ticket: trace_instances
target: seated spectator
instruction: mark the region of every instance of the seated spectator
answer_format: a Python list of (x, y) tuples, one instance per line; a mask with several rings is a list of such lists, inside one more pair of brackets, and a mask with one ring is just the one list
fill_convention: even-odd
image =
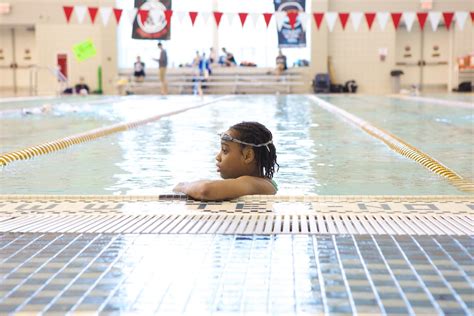
[(217, 61), (216, 54), (213, 47), (211, 47), (210, 50), (208, 63), (211, 64), (216, 63)]
[(281, 49), (279, 49), (279, 53), (277, 57), (276, 58), (276, 70), (275, 70), (277, 75), (281, 75), (284, 71), (288, 69), (287, 66), (287, 60), (286, 56), (282, 53)]
[(84, 95), (88, 95), (90, 91), (90, 89), (88, 85), (84, 82), (84, 77), (80, 77), (80, 81), (79, 83), (75, 85), (74, 90), (76, 94)]
[(224, 62), (225, 66), (229, 66), (228, 67), (237, 65), (236, 61), (233, 54), (227, 51), (226, 48), (222, 48), (222, 52), (223, 51), (225, 55), (225, 59)]
[(145, 72), (145, 63), (141, 61), (140, 55), (139, 57), (138, 55), (136, 61), (134, 64), (134, 77), (136, 82), (143, 82), (146, 75)]

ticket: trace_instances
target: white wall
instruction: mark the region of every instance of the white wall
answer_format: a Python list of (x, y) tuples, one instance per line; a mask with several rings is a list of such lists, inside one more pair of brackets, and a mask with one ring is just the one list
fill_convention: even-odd
[[(359, 86), (359, 92), (366, 93), (390, 93), (390, 70), (402, 68), (408, 72), (408, 76), (402, 77), (402, 83), (408, 85), (414, 81), (414, 77), (418, 78), (415, 68), (401, 67), (396, 64), (397, 37), (401, 31), (395, 31), (390, 18), (385, 30), (381, 31), (376, 19), (370, 32), (364, 17), (356, 33), (353, 29), (351, 18), (343, 31), (338, 19), (333, 32), (329, 32), (324, 19), (320, 31), (312, 23), (312, 65), (310, 69), (311, 75), (328, 72), (327, 63), (327, 57), (331, 57), (335, 76), (337, 83), (343, 83), (348, 80), (355, 79)], [(419, 0), (382, 1), (378, 0), (312, 0), (313, 11), (354, 12), (388, 12), (421, 11)], [(448, 50), (453, 49), (448, 59), (449, 65), (433, 67), (425, 72), (425, 81), (429, 84), (442, 84), (447, 89), (451, 87), (450, 78), (455, 79), (455, 74), (450, 77), (450, 73), (455, 67), (456, 57), (469, 54), (474, 52), (473, 35), (474, 28), (469, 16), (462, 32), (453, 25), (451, 31), (452, 41), (448, 43)], [(461, 0), (439, 1), (433, 0), (433, 11), (472, 11), (472, 0)], [(388, 56), (384, 62), (380, 61), (378, 54), (378, 48), (388, 48)], [(430, 26), (428, 19), (425, 26), (425, 32), (430, 32)], [(416, 31), (418, 22), (416, 20), (413, 31)], [(427, 42), (425, 49), (432, 49)]]
[[(103, 26), (99, 13), (93, 26), (87, 13), (83, 24), (78, 24), (74, 13), (71, 19), (71, 23), (67, 24), (63, 11), (62, 5), (78, 5), (78, 1), (66, 0), (16, 0), (11, 3), (12, 9), (10, 14), (0, 16), (0, 28), (6, 28), (24, 26), (30, 26), (34, 27), (36, 51), (34, 58), (38, 67), (54, 67), (56, 63), (56, 53), (68, 53), (68, 73), (71, 84), (76, 84), (80, 76), (84, 76), (86, 81), (93, 91), (98, 88), (97, 77), (97, 68), (102, 65), (103, 73), (103, 89), (105, 93), (115, 93), (116, 90), (114, 86), (117, 75), (116, 24), (112, 15), (107, 26)], [(97, 55), (83, 62), (77, 61), (73, 55), (72, 46), (90, 38), (96, 46)], [(54, 94), (58, 86), (56, 81), (49, 71), (40, 70), (38, 74), (38, 94)], [(111, 0), (84, 0), (80, 4), (88, 6), (115, 6), (115, 1)], [(19, 36), (17, 42), (17, 47), (25, 46), (24, 36)], [(3, 79), (1, 85), (3, 86)]]
[[(62, 5), (78, 5), (79, 2), (71, 0), (11, 0), (12, 10), (10, 14), (0, 16), (0, 28), (15, 26), (34, 26), (36, 52), (34, 58), (39, 66), (54, 66), (57, 53), (64, 52), (69, 53), (69, 75), (73, 84), (83, 75), (93, 90), (97, 88), (96, 72), (99, 65), (103, 67), (104, 92), (115, 93), (114, 83), (117, 76), (117, 53), (116, 24), (112, 15), (108, 25), (103, 28), (99, 14), (95, 25), (91, 25), (87, 13), (84, 24), (78, 25), (74, 14), (69, 25), (65, 20)], [(363, 18), (359, 30), (354, 32), (350, 19), (344, 32), (338, 20), (334, 32), (328, 32), (325, 20), (318, 31), (313, 20), (307, 34), (311, 39), (311, 65), (305, 71), (308, 80), (320, 72), (328, 72), (327, 61), (331, 55), (335, 77), (339, 84), (354, 78), (358, 82), (360, 93), (390, 93), (390, 70), (399, 68), (396, 64), (395, 54), (398, 36), (390, 19), (384, 32), (380, 30), (376, 20), (370, 32)], [(420, 0), (311, 0), (306, 7), (311, 11), (359, 12), (398, 11), (420, 11)], [(454, 27), (449, 36), (449, 66), (436, 70), (436, 77), (441, 77), (444, 85), (450, 86), (450, 79), (455, 85), (456, 77), (454, 70), (456, 58), (474, 51), (472, 22), (468, 16), (463, 32)], [(83, 62), (76, 61), (72, 54), (71, 46), (88, 38), (91, 38), (97, 47), (97, 56)], [(433, 10), (440, 11), (472, 11), (472, 0), (451, 0), (447, 1), (433, 0)], [(55, 93), (56, 85), (54, 78), (48, 72), (40, 72), (40, 94)], [(115, 0), (84, 0), (79, 3), (86, 6), (116, 6)], [(384, 62), (380, 61), (378, 54), (378, 48), (388, 48), (388, 56)], [(0, 86), (5, 86), (6, 79), (1, 78)], [(408, 76), (402, 80), (408, 85)], [(425, 28), (430, 28), (428, 20)], [(0, 45), (4, 45), (1, 37)]]

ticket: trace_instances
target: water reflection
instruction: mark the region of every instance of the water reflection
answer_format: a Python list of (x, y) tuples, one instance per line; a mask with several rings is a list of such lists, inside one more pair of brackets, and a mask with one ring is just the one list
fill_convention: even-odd
[[(201, 179), (219, 179), (215, 166), (215, 157), (220, 147), (218, 133), (241, 121), (259, 121), (268, 127), (274, 135), (280, 169), (275, 178), (280, 188), (279, 195), (319, 194), (463, 194), (441, 177), (424, 168), (417, 163), (395, 153), (384, 144), (362, 131), (319, 107), (306, 96), (299, 95), (279, 96), (235, 96), (200, 108), (163, 118), (156, 122), (80, 145), (54, 154), (39, 157), (34, 160), (17, 162), (2, 169), (0, 193), (33, 194), (148, 194), (169, 193), (176, 183)], [(110, 109), (113, 119), (124, 120), (132, 114), (137, 119), (196, 104), (201, 100), (182, 97), (164, 99), (158, 98), (137, 97), (108, 106), (104, 105), (104, 109)], [(18, 132), (27, 141), (37, 144), (41, 140), (51, 140), (56, 133), (60, 133), (62, 124), (67, 124), (71, 130), (86, 129), (102, 124), (99, 117), (76, 121), (72, 118), (46, 123), (38, 119), (38, 135), (31, 135), (30, 127), (23, 126)], [(356, 107), (359, 103), (351, 98), (343, 102)], [(415, 114), (397, 114), (393, 116), (400, 120)], [(383, 111), (374, 105), (367, 104), (367, 110)], [(434, 151), (438, 151), (436, 143), (431, 138), (430, 143)], [(400, 130), (410, 134), (409, 128)], [(428, 144), (426, 135), (421, 139)], [(10, 134), (12, 144), (16, 138)]]

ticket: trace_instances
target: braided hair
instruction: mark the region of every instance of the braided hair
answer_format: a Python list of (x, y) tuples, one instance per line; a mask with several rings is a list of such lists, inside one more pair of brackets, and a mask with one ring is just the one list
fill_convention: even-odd
[[(257, 122), (242, 122), (229, 127), (238, 133), (237, 138), (242, 141), (255, 144), (265, 143), (273, 139), (272, 134), (265, 126)], [(259, 175), (272, 179), (275, 172), (275, 164), (278, 172), (279, 167), (277, 160), (275, 144), (271, 143), (266, 146), (258, 147), (252, 147), (254, 151)], [(242, 149), (247, 146), (242, 144), (241, 144)]]

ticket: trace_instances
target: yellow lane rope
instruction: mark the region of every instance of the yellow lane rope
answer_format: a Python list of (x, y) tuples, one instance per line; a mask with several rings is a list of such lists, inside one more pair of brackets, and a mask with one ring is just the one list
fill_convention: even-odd
[(74, 145), (86, 142), (115, 133), (135, 128), (160, 119), (167, 116), (170, 116), (190, 110), (194, 109), (229, 98), (230, 97), (223, 97), (200, 103), (196, 105), (187, 107), (177, 110), (153, 116), (143, 119), (131, 122), (121, 123), (92, 130), (79, 134), (59, 139), (53, 141), (30, 147), (20, 150), (2, 154), (0, 156), (0, 165), (5, 166), (13, 161), (30, 159), (36, 156), (43, 155), (56, 151), (64, 149)]
[(417, 148), (407, 143), (401, 139), (390, 133), (374, 126), (358, 117), (315, 96), (308, 96), (313, 100), (322, 108), (334, 114), (339, 115), (360, 128), (369, 134), (385, 143), (390, 148), (396, 152), (417, 162), (433, 172), (444, 177), (451, 183), (460, 190), (466, 192), (474, 192), (474, 183), (463, 178), (455, 172)]

